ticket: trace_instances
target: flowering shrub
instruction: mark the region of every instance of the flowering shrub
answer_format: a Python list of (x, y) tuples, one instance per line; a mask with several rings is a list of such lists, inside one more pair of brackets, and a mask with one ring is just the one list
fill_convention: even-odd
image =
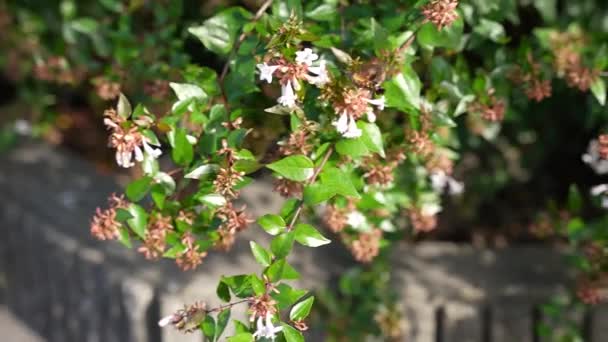
[[(394, 244), (434, 231), (445, 203), (464, 202), (469, 211), (482, 212), (477, 192), (492, 200), (508, 178), (527, 178), (516, 164), (513, 145), (524, 146), (531, 155), (541, 155), (547, 144), (529, 144), (531, 131), (550, 137), (553, 117), (536, 127), (534, 112), (556, 97), (570, 96), (576, 108), (589, 112), (589, 128), (606, 119), (605, 69), (608, 59), (605, 45), (606, 29), (599, 1), (579, 1), (558, 6), (554, 1), (421, 0), (417, 1), (261, 1), (255, 14), (241, 7), (223, 8), (199, 24), (186, 25), (189, 36), (199, 39), (211, 61), (205, 65), (187, 64), (179, 31), (185, 1), (131, 2), (104, 0), (85, 8), (71, 1), (61, 1), (62, 38), (59, 50), (40, 49), (38, 38), (47, 33), (24, 23), (0, 39), (0, 43), (16, 46), (3, 62), (18, 78), (22, 69), (10, 67), (10, 62), (35, 51), (35, 64), (28, 66), (34, 77), (53, 84), (76, 84), (89, 78), (101, 99), (117, 99), (116, 107), (105, 110), (103, 120), (118, 167), (141, 169), (140, 176), (126, 187), (125, 196), (111, 195), (107, 209), (99, 209), (92, 221), (91, 234), (101, 240), (116, 239), (149, 259), (172, 258), (184, 272), (201, 267), (208, 254), (229, 250), (240, 233), (254, 221), (273, 238), (268, 247), (251, 240), (251, 253), (260, 266), (258, 273), (225, 276), (218, 280), (217, 295), (225, 304), (214, 308), (203, 302), (191, 304), (158, 322), (187, 333), (200, 329), (209, 340), (218, 340), (229, 322), (233, 305), (249, 305), (249, 322), (234, 321), (236, 333), (228, 341), (274, 340), (301, 341), (315, 297), (288, 284), (300, 276), (287, 260), (295, 243), (311, 248), (341, 242), (366, 269), (347, 273), (342, 283), (356, 284), (364, 293), (342, 285), (342, 296), (367, 304), (359, 308), (338, 308), (333, 294), (321, 294), (322, 308), (342, 324), (327, 323), (335, 336), (379, 334), (395, 339), (401, 336), (398, 310), (386, 282), (389, 267), (383, 257)], [(583, 195), (572, 189), (568, 206), (541, 214), (531, 229), (536, 235), (557, 235), (572, 243), (575, 263), (582, 269), (578, 297), (591, 305), (606, 298), (606, 215), (583, 212)], [(264, 168), (274, 176), (274, 190), (286, 198), (281, 211), (254, 218), (238, 202), (240, 190), (257, 179), (253, 174)], [(464, 154), (491, 155), (505, 152), (505, 160), (488, 159), (488, 174), (464, 184), (455, 166)], [(608, 173), (608, 135), (598, 129), (583, 160), (599, 174)], [(34, 0), (8, 12), (3, 4), (0, 27), (9, 28), (15, 12), (20, 23), (37, 22)], [(591, 204), (608, 207), (608, 185), (593, 187)], [(129, 25), (139, 9), (152, 16), (151, 29), (139, 31), (142, 23)], [(469, 162), (463, 157), (464, 171), (482, 173)], [(100, 22), (87, 18), (99, 10), (106, 14)], [(128, 98), (143, 100), (133, 107)]]

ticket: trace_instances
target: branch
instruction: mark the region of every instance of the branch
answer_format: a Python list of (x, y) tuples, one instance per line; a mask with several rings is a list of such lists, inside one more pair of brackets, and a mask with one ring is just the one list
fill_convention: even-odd
[(225, 304), (215, 308), (207, 309), (205, 311), (206, 313), (219, 312), (220, 312), (228, 308), (230, 308), (236, 305), (242, 304), (243, 303), (248, 302), (252, 299), (251, 298), (247, 298), (242, 300), (230, 303)]
[[(309, 185), (315, 182), (316, 179), (320, 173), (333, 152), (333, 145), (327, 151), (318, 167), (315, 170), (312, 176), (306, 184)], [(292, 231), (293, 227), (297, 221), (303, 209), (304, 205), (304, 200), (300, 199), (293, 217), (290, 222), (285, 231)]]
[[(234, 57), (238, 51), (241, 45), (247, 37), (247, 32), (242, 32), (235, 43), (226, 62), (223, 67), (222, 71), (219, 78), (219, 82), (223, 91), (223, 84), (229, 68), (230, 62)], [(250, 23), (256, 23), (262, 16), (271, 4), (272, 4), (273, 0), (266, 0), (259, 9)]]

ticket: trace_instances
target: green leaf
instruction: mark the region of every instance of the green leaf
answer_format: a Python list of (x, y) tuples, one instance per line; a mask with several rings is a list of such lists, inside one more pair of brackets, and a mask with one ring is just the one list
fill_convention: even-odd
[(286, 232), (277, 236), (272, 240), (271, 245), (271, 250), (277, 258), (283, 258), (287, 256), (290, 252), (292, 248), (295, 237), (294, 232)]
[(226, 283), (230, 288), (235, 296), (239, 298), (244, 298), (252, 295), (252, 290), (250, 282), (250, 277), (247, 275), (235, 275), (237, 276), (222, 277), (222, 281)]
[(381, 132), (377, 125), (373, 123), (367, 123), (360, 120), (358, 124), (362, 130), (362, 134), (361, 139), (365, 145), (370, 151), (378, 153), (381, 157), (385, 158), (385, 155), (381, 133)]
[(254, 241), (250, 241), (250, 247), (255, 258), (262, 266), (267, 267), (270, 265), (271, 261), (271, 256), (269, 252), (261, 246), (255, 242)]
[(289, 156), (273, 163), (267, 165), (266, 167), (276, 172), (282, 176), (288, 179), (301, 182), (309, 179), (313, 175), (314, 171), (314, 165), (312, 161), (307, 157), (303, 155), (292, 155), (294, 156)]
[(236, 334), (244, 333), (248, 333), (249, 327), (245, 324), (240, 321), (236, 320), (233, 320), (234, 325)]
[(243, 332), (227, 338), (227, 341), (230, 342), (254, 342), (254, 338), (252, 334), (248, 332)]
[(266, 270), (265, 274), (269, 277), (270, 281), (275, 282), (282, 280), (293, 280), (299, 278), (299, 274), (292, 266), (287, 263), (285, 259), (279, 259), (270, 265)]
[(420, 107), (421, 100), (420, 95), (422, 84), (416, 72), (412, 69), (410, 65), (405, 65), (402, 70), (402, 72), (398, 74), (390, 80), (384, 83), (385, 95), (387, 106), (399, 109), (406, 112), (418, 112)]
[(311, 225), (301, 223), (296, 226), (294, 231), (295, 233), (295, 239), (301, 244), (310, 247), (317, 247), (328, 244), (332, 241), (323, 236), (316, 228)]
[(266, 291), (266, 286), (264, 282), (258, 277), (254, 274), (253, 274), (251, 275), (250, 276), (250, 282), (253, 290), (256, 295), (262, 295), (267, 292)]
[(141, 239), (145, 238), (148, 215), (146, 211), (140, 206), (133, 203), (129, 205), (127, 210), (131, 214), (132, 218), (128, 219), (127, 222), (129, 226)]
[(219, 166), (215, 164), (204, 164), (195, 168), (185, 175), (184, 178), (193, 179), (202, 179), (206, 178), (206, 176), (215, 172), (219, 169)]
[(353, 158), (358, 158), (369, 154), (369, 149), (364, 141), (361, 136), (360, 138), (350, 139), (342, 139), (336, 143), (336, 152), (342, 155), (349, 156)]
[(194, 155), (192, 146), (188, 140), (185, 130), (178, 128), (176, 128), (174, 140), (175, 145), (172, 151), (172, 158), (178, 165), (185, 166), (189, 165), (192, 162)]
[(236, 39), (238, 33), (242, 25), (251, 17), (250, 13), (243, 9), (238, 7), (234, 7), (225, 10), (208, 19), (201, 26), (193, 27), (189, 27), (188, 32), (199, 38), (205, 47), (215, 53), (224, 55), (230, 52)]
[(152, 178), (147, 176), (136, 180), (132, 182), (127, 186), (126, 190), (126, 194), (129, 200), (135, 202), (139, 201), (144, 198), (147, 193), (151, 188)]
[(189, 110), (193, 110), (192, 101), (205, 101), (208, 99), (208, 95), (203, 89), (198, 86), (193, 84), (181, 83), (177, 83), (171, 82), (169, 84), (177, 96), (178, 100), (172, 107), (172, 111), (177, 112), (181, 111), (177, 108), (180, 108), (188, 103)]
[(277, 286), (278, 293), (272, 293), (272, 297), (277, 301), (279, 309), (283, 310), (288, 308), (295, 304), (299, 299), (306, 295), (307, 291), (299, 289), (295, 289), (284, 283), (282, 283)]
[(207, 315), (201, 325), (202, 330), (205, 337), (210, 341), (214, 341), (216, 328), (216, 324), (214, 319), (211, 315)]
[(334, 19), (336, 15), (336, 2), (331, 3), (326, 3), (322, 4), (305, 13), (306, 17), (319, 21), (330, 21)]
[(297, 330), (289, 325), (284, 323), (282, 323), (283, 330), (282, 330), (285, 337), (286, 342), (304, 342), (304, 338), (302, 334)]
[(124, 118), (128, 118), (131, 115), (132, 109), (131, 105), (129, 101), (123, 93), (120, 93), (119, 98), (119, 100), (117, 106), (117, 114)]
[(336, 168), (328, 168), (321, 173), (319, 182), (305, 187), (304, 192), (304, 201), (310, 205), (315, 205), (325, 201), (337, 195), (348, 197), (360, 198), (360, 196), (352, 183), (349, 175)]
[(606, 102), (606, 88), (605, 81), (601, 77), (597, 77), (593, 82), (591, 85), (591, 90), (593, 94), (600, 104), (600, 105), (604, 106)]
[(508, 40), (503, 26), (501, 23), (483, 18), (481, 18), (479, 24), (474, 27), (473, 31), (481, 36), (489, 39), (495, 42), (500, 43), (506, 43)]
[(258, 223), (265, 231), (271, 235), (276, 235), (284, 231), (287, 225), (283, 218), (277, 215), (270, 214), (266, 214), (258, 219)]
[(577, 214), (581, 211), (583, 203), (583, 198), (578, 188), (575, 184), (573, 184), (569, 187), (568, 202), (568, 209), (571, 214)]
[(230, 307), (220, 312), (217, 317), (217, 322), (215, 334), (215, 339), (217, 342), (224, 331), (230, 319), (231, 311)]
[(457, 49), (461, 44), (464, 26), (464, 19), (459, 18), (451, 24), (451, 25), (440, 30), (432, 23), (427, 23), (421, 26), (416, 38), (421, 45), (428, 48), (441, 47), (452, 49)]
[(175, 191), (176, 185), (175, 181), (172, 176), (164, 172), (158, 172), (154, 177), (154, 181), (163, 188), (165, 194), (168, 195), (172, 194)]
[(119, 242), (121, 242), (124, 246), (128, 248), (132, 248), (132, 244), (130, 240), (129, 232), (126, 228), (121, 226), (119, 229)]
[(198, 198), (199, 201), (211, 207), (219, 207), (224, 206), (227, 202), (227, 200), (222, 195), (218, 194), (207, 194)]
[(224, 301), (225, 302), (229, 302), (231, 298), (229, 287), (225, 282), (221, 281), (220, 281), (216, 289), (216, 293), (220, 299)]
[(291, 310), (290, 313), (290, 320), (292, 321), (296, 321), (305, 319), (309, 314), (313, 304), (314, 300), (314, 296), (311, 296), (295, 305)]

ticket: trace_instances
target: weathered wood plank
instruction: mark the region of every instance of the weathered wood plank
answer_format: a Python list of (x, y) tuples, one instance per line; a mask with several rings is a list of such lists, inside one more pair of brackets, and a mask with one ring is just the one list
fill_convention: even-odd
[(473, 305), (454, 302), (450, 302), (445, 305), (444, 342), (478, 342), (482, 341), (482, 322), (480, 309)]
[(491, 333), (492, 331), (491, 341), (496, 342), (533, 342), (533, 332), (532, 305), (525, 303), (498, 303), (492, 305), (491, 324)]

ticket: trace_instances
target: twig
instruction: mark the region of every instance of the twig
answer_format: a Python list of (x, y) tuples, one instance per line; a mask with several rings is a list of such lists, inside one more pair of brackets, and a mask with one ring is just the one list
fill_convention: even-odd
[(207, 312), (205, 313), (220, 312), (228, 308), (230, 308), (236, 305), (242, 304), (243, 303), (248, 302), (252, 299), (251, 298), (247, 298), (236, 302), (228, 303), (215, 308), (208, 309), (204, 310)]
[[(307, 185), (313, 184), (320, 173), (333, 152), (333, 145), (327, 151), (318, 167), (315, 170), (311, 178), (308, 180)], [(304, 200), (300, 199), (293, 217), (290, 222), (285, 231), (292, 231), (293, 227), (297, 221), (303, 209), (304, 205)]]
[[(219, 82), (223, 90), (223, 84), (229, 68), (230, 62), (238, 51), (241, 45), (247, 37), (247, 32), (242, 32), (235, 43), (227, 60), (223, 67), (222, 71), (219, 78)], [(272, 4), (273, 0), (266, 0), (259, 9), (250, 23), (256, 23), (262, 16), (271, 4)]]

